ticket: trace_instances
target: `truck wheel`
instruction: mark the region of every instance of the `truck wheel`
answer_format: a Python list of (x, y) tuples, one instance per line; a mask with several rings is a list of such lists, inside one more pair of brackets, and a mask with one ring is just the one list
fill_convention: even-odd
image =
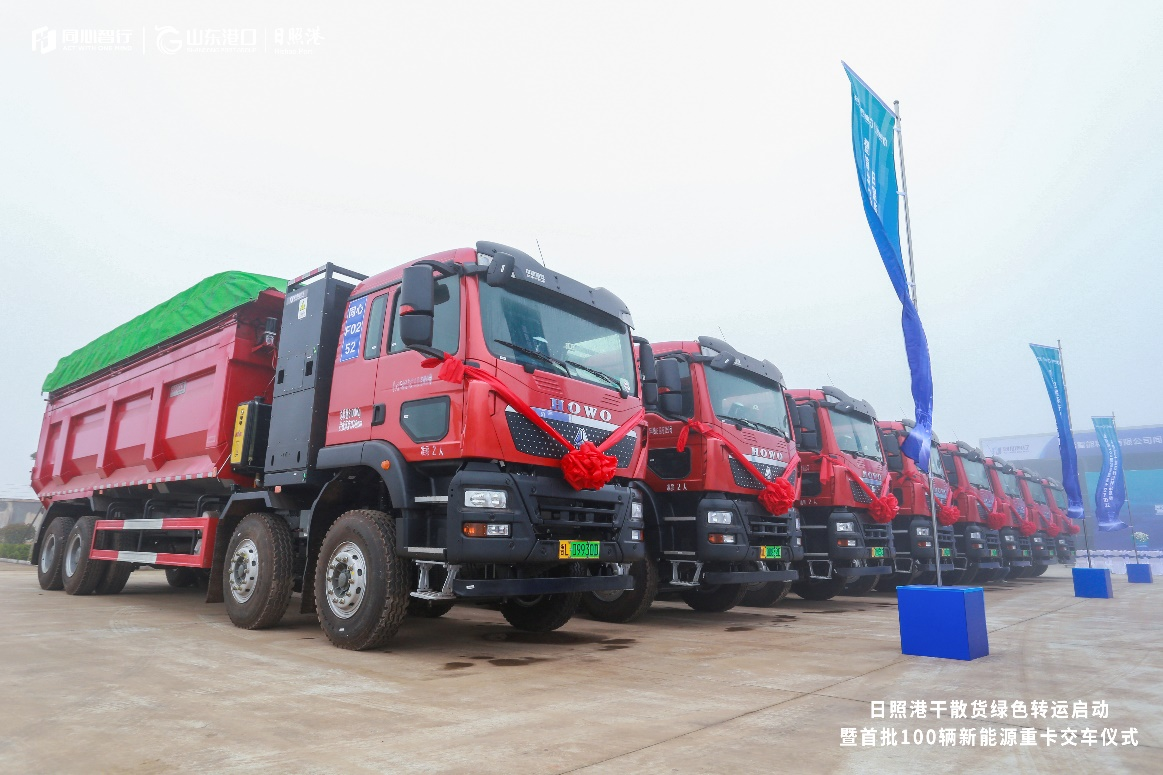
[(922, 571), (916, 578), (915, 584), (922, 585), (934, 585), (936, 582), (936, 571)]
[(719, 584), (717, 585), (702, 585), (693, 588), (683, 589), (680, 593), (681, 599), (692, 609), (700, 612), (717, 613), (728, 611), (736, 606), (741, 602), (747, 591), (746, 585), (740, 584)]
[(965, 569), (959, 569), (943, 573), (942, 578), (942, 582), (954, 586), (965, 586), (972, 583), (977, 572), (977, 568), (972, 566)]
[(1044, 574), (1049, 566), (1040, 564), (1033, 566), (1031, 574), (1030, 572), (1027, 577), (1033, 578), (1034, 577), (1038, 577)]
[(911, 571), (907, 572), (895, 571), (877, 586), (879, 589), (884, 590), (901, 586), (907, 586), (913, 584), (918, 575)]
[(94, 528), (97, 520), (96, 516), (86, 516), (79, 519), (69, 532), (62, 561), (62, 575), (64, 591), (70, 595), (91, 595), (109, 567), (110, 562), (90, 559), (89, 554), (92, 545)]
[(69, 533), (73, 527), (76, 520), (70, 517), (58, 517), (51, 522), (46, 532), (40, 552), (38, 564), (38, 580), (42, 589), (47, 591), (63, 589), (62, 569), (64, 549)]
[(1006, 578), (1010, 580), (1014, 580), (1024, 578), (1028, 569), (1027, 567), (1013, 566), (1008, 571)]
[(583, 594), (581, 604), (588, 614), (599, 621), (615, 623), (628, 623), (640, 619), (648, 610), (656, 597), (659, 583), (657, 564), (651, 556), (643, 560), (632, 563), (628, 573), (634, 580), (634, 589), (591, 592)]
[(450, 611), (456, 604), (452, 601), (436, 601), (410, 597), (407, 606), (407, 614), (413, 616), (424, 618), (437, 618), (441, 617)]
[(95, 589), (95, 594), (102, 595), (110, 595), (120, 593), (126, 585), (130, 576), (134, 569), (134, 564), (126, 562), (111, 562), (109, 567)]
[(246, 516), (235, 529), (228, 543), (222, 581), (224, 602), (228, 616), (234, 625), (243, 629), (263, 629), (277, 624), (287, 609), (292, 589), (293, 555), (293, 541), (290, 529), (285, 520), (275, 515), (264, 513), (253, 513)]
[(394, 520), (387, 513), (371, 510), (354, 510), (344, 513), (328, 530), (320, 549), (314, 580), (318, 619), (325, 634), (336, 647), (352, 650), (365, 650), (380, 647), (394, 636), (406, 615), (409, 601), (409, 575), (406, 561), (396, 556)]
[(802, 579), (792, 584), (792, 591), (803, 599), (811, 601), (822, 601), (831, 599), (842, 592), (846, 583), (844, 577), (834, 573), (830, 579)]
[(169, 567), (164, 569), (167, 582), (172, 588), (187, 588), (193, 586), (196, 582), (196, 574), (195, 569), (187, 567)]
[[(500, 603), (500, 611), (509, 624), (519, 630), (538, 633), (550, 632), (559, 628), (569, 621), (580, 606), (583, 595), (580, 591), (569, 593), (507, 598)], [(549, 573), (553, 575), (576, 576), (584, 575), (585, 571), (581, 563), (570, 563), (555, 568)]]
[(877, 588), (879, 582), (882, 577), (878, 575), (870, 575), (855, 577), (846, 585), (843, 594), (851, 596), (860, 596), (871, 592)]
[(769, 582), (761, 584), (746, 592), (740, 605), (747, 607), (771, 607), (782, 601), (791, 590), (793, 582), (789, 581), (782, 582)]

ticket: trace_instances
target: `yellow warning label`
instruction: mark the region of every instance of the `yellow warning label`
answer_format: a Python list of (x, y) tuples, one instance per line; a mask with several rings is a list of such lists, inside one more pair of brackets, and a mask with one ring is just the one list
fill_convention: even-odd
[(242, 463), (243, 448), (249, 404), (240, 404), (237, 409), (236, 420), (234, 428), (230, 461), (234, 466)]

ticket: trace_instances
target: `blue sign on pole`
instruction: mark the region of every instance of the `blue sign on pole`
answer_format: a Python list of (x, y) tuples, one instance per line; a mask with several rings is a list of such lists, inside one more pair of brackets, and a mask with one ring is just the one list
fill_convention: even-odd
[(1083, 501), (1078, 479), (1078, 470), (1076, 450), (1070, 425), (1061, 356), (1061, 352), (1055, 347), (1030, 344), (1039, 364), (1051, 402), (1059, 437), (1059, 446), (1063, 475), (1063, 487), (1066, 493), (1068, 503), (1067, 514), (1072, 519), (1082, 519), (1084, 515)]
[(1099, 477), (1095, 493), (1095, 512), (1099, 531), (1107, 532), (1120, 530), (1129, 526), (1118, 518), (1126, 499), (1121, 456), (1121, 450), (1113, 417), (1092, 417), (1093, 422), (1103, 457), (1103, 464)]
[(902, 306), (902, 326), (911, 378), (911, 390), (915, 406), (916, 423), (901, 447), (904, 454), (915, 461), (921, 470), (928, 471), (932, 429), (933, 391), (930, 359), (926, 336), (917, 311), (911, 299), (902, 256), (899, 233), (899, 208), (895, 158), (895, 139), (896, 114), (843, 62), (851, 86), (852, 98), (852, 141), (860, 188), (866, 217), (885, 267)]

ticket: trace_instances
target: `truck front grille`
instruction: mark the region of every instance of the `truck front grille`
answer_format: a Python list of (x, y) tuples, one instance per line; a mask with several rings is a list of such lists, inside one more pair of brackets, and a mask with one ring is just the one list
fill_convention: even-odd
[(853, 499), (858, 503), (867, 505), (871, 503), (871, 499), (868, 495), (856, 482), (850, 479), (848, 481)]
[(891, 538), (891, 525), (867, 524), (862, 524), (863, 534), (866, 542), (888, 542)]
[[(539, 457), (560, 459), (568, 450), (524, 416), (507, 407), (506, 420), (516, 448), (521, 453)], [(569, 422), (546, 418), (545, 422), (552, 427), (565, 438), (578, 446), (586, 439), (598, 446), (609, 437), (612, 431), (580, 425)], [(637, 433), (632, 431), (606, 452), (617, 458), (619, 468), (627, 468), (631, 463), (637, 439)]]
[[(735, 457), (729, 457), (730, 468), (735, 484), (740, 487), (759, 490), (764, 487)], [(772, 464), (759, 464), (751, 461), (754, 466), (770, 481), (780, 476), (786, 468), (786, 463)]]

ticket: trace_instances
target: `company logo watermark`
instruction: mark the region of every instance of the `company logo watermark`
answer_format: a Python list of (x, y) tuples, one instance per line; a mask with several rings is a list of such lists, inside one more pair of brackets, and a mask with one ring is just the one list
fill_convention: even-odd
[(320, 27), (180, 27), (159, 24), (140, 28), (140, 32), (129, 28), (112, 29), (82, 28), (59, 29), (43, 26), (31, 30), (31, 52), (43, 55), (59, 52), (76, 53), (80, 52), (160, 54), (170, 56), (185, 54), (313, 54), (326, 40)]

